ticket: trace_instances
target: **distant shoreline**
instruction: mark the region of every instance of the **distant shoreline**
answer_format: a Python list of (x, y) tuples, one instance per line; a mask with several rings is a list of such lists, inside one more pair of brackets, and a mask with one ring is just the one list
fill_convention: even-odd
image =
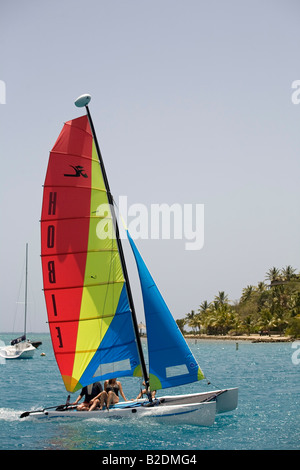
[[(272, 335), (261, 335), (257, 334), (243, 335), (218, 335), (196, 334), (187, 333), (183, 335), (185, 339), (189, 339), (209, 341), (219, 340), (220, 341), (236, 341), (234, 342), (243, 341), (249, 341), (253, 343), (271, 343), (288, 342), (292, 342), (298, 339), (290, 336)], [(28, 337), (33, 336), (31, 337), (37, 336), (40, 334), (45, 334), (50, 335), (50, 332), (29, 332), (27, 335)], [(5, 332), (1, 332), (0, 335), (4, 335), (17, 336), (17, 333)], [(140, 337), (143, 338), (147, 338), (147, 334), (141, 334)]]
[(253, 334), (249, 335), (236, 335), (238, 336), (230, 335), (210, 335), (202, 334), (198, 335), (190, 334), (186, 334), (183, 336), (187, 339), (204, 340), (214, 340), (233, 341), (237, 342), (238, 341), (249, 341), (255, 343), (266, 343), (291, 342), (295, 339), (289, 336), (271, 335), (273, 336)]
[[(271, 343), (288, 342), (292, 342), (296, 340), (295, 338), (290, 336), (272, 335), (261, 335), (257, 334), (243, 335), (215, 335), (197, 334), (193, 334), (187, 333), (183, 335), (185, 339), (189, 339), (209, 341), (209, 340), (214, 341), (214, 340), (227, 341), (236, 341), (234, 342), (243, 341), (249, 341), (253, 343)], [(147, 334), (143, 334), (139, 336), (142, 338), (147, 338)]]

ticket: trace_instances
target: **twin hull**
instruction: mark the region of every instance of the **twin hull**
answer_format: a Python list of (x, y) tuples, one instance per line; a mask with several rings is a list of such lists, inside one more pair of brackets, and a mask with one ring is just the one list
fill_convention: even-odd
[(203, 426), (210, 426), (214, 423), (216, 413), (219, 413), (231, 411), (237, 407), (238, 393), (238, 388), (221, 391), (214, 391), (205, 393), (173, 396), (167, 396), (159, 398), (160, 404), (156, 406), (144, 406), (140, 405), (146, 400), (140, 400), (137, 407), (129, 402), (122, 403), (108, 410), (96, 410), (91, 412), (85, 411), (68, 410), (62, 411), (44, 411), (35, 415), (38, 418), (62, 418), (85, 419), (90, 418), (102, 420), (104, 419), (137, 418), (153, 418), (159, 422), (174, 424), (189, 424)]

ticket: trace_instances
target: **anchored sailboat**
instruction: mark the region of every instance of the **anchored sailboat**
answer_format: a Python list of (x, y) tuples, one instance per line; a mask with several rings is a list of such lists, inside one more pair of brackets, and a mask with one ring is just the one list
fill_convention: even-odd
[(0, 348), (0, 357), (7, 359), (17, 359), (32, 358), (36, 349), (31, 342), (27, 339), (26, 335), (27, 323), (27, 291), (28, 269), (28, 245), (26, 242), (26, 253), (25, 276), (25, 299), (24, 322), (24, 330), (23, 335), (17, 338), (12, 340), (10, 345), (4, 346)]
[[(128, 231), (128, 238), (135, 257), (140, 278), (147, 329), (149, 373), (145, 362), (128, 274), (111, 193), (102, 157), (88, 106), (91, 95), (83, 95), (74, 102), (79, 107), (85, 107), (87, 114), (76, 119), (66, 122), (50, 154), (44, 188), (41, 225), (42, 264), (44, 288), (50, 331), (56, 360), (67, 391), (74, 392), (91, 383), (117, 377), (128, 376), (143, 377), (150, 398), (117, 404), (107, 412), (100, 410), (92, 412), (92, 416), (102, 418), (145, 415), (166, 421), (191, 423), (205, 426), (213, 424), (216, 412), (229, 411), (237, 407), (237, 389), (221, 390), (191, 395), (168, 396), (152, 401), (150, 391), (186, 384), (203, 379), (204, 375), (176, 324)], [(91, 416), (88, 412), (69, 410), (67, 405), (64, 410), (41, 410), (40, 415), (79, 417)]]

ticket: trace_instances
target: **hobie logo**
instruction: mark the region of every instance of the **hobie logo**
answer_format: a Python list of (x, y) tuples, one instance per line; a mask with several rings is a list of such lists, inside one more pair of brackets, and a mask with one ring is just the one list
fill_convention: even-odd
[[(185, 245), (185, 250), (199, 250), (203, 248), (204, 244), (204, 204), (174, 204), (170, 205), (166, 204), (151, 204), (150, 209), (144, 204), (134, 204), (128, 207), (127, 196), (120, 196), (118, 205), (119, 211), (119, 219), (118, 224), (120, 232), (120, 238), (127, 239), (125, 226), (134, 240), (143, 239), (186, 240)], [(98, 239), (110, 239), (115, 237), (115, 228), (113, 227), (112, 212), (109, 204), (102, 204), (96, 209), (96, 214), (100, 219), (97, 225), (96, 231)]]
[(89, 176), (85, 173), (84, 172), (84, 168), (82, 166), (78, 165), (76, 166), (70, 165), (71, 168), (73, 168), (75, 173), (69, 174), (64, 174), (65, 177), (78, 177), (82, 176), (82, 177), (86, 178)]

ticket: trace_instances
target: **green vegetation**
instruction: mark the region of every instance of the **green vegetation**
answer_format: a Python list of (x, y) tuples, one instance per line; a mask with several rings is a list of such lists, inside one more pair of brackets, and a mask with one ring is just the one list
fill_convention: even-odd
[(176, 322), (183, 333), (186, 325), (196, 334), (221, 335), (229, 334), (234, 335), (257, 333), (271, 334), (269, 332), (285, 335), (290, 335), (294, 337), (300, 337), (300, 276), (290, 265), (285, 268), (280, 270), (274, 267), (266, 273), (266, 282), (259, 282), (257, 286), (248, 285), (242, 292), (240, 300), (234, 303), (229, 302), (227, 295), (222, 291), (217, 294), (212, 302), (203, 301), (196, 312), (192, 311)]

